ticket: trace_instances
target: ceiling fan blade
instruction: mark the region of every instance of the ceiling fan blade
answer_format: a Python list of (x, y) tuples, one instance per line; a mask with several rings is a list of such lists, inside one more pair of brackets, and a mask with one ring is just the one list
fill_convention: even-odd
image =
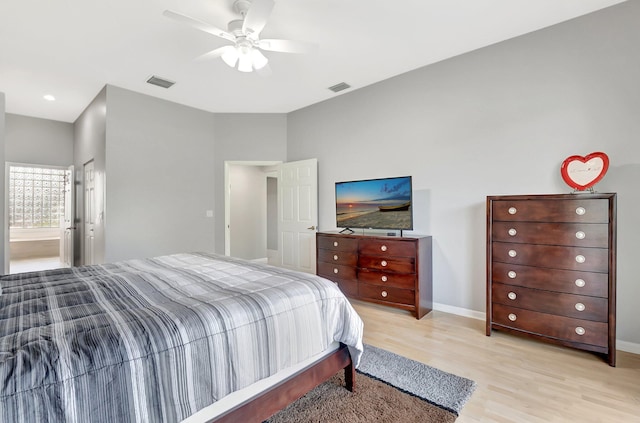
[(233, 42), (235, 42), (235, 37), (228, 32), (209, 24), (174, 11), (168, 10), (164, 10), (163, 15), (176, 21), (183, 23), (200, 30)]
[(196, 58), (197, 61), (204, 61), (220, 57), (221, 56), (225, 53), (231, 50), (235, 49), (235, 47), (230, 45), (228, 45), (213, 50), (204, 54), (201, 55)]
[(311, 53), (317, 50), (318, 46), (312, 43), (297, 41), (274, 39), (263, 39), (258, 42), (258, 47), (264, 50), (270, 51), (290, 53)]
[(271, 13), (275, 4), (273, 0), (253, 0), (250, 7), (245, 16), (242, 29), (244, 34), (248, 34), (252, 33), (257, 35), (261, 32), (266, 24), (267, 20)]

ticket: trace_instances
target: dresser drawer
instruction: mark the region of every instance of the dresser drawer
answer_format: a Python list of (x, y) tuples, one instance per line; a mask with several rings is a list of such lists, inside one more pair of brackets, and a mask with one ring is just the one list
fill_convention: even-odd
[(492, 308), (492, 321), (496, 324), (552, 338), (593, 345), (606, 348), (608, 344), (608, 327), (607, 323), (583, 320), (559, 316), (511, 307), (500, 304), (494, 304)]
[(324, 235), (318, 234), (317, 237), (317, 248), (335, 251), (348, 251), (357, 252), (358, 246), (358, 239), (354, 238), (350, 238), (339, 236)]
[(514, 264), (520, 264), (538, 267), (585, 271), (591, 271), (604, 273), (608, 272), (609, 266), (609, 258), (608, 249), (542, 245), (522, 244), (495, 242), (492, 245), (492, 251), (493, 261)]
[(569, 222), (592, 223), (609, 223), (609, 202), (605, 199), (586, 199), (564, 200), (507, 200), (493, 201), (492, 206), (493, 221), (521, 221), (544, 222)]
[[(492, 279), (493, 283), (503, 283), (537, 289), (606, 298), (608, 298), (608, 274), (604, 273), (588, 272), (544, 268), (493, 262), (492, 265)], [(509, 276), (510, 272), (515, 272), (511, 274), (513, 277)]]
[(358, 279), (361, 283), (384, 286), (389, 286), (394, 287), (414, 290), (416, 282), (416, 275), (411, 273), (406, 274), (404, 273), (396, 273), (375, 271), (364, 269), (359, 269), (358, 274)]
[(492, 302), (504, 305), (556, 315), (601, 322), (606, 322), (608, 318), (608, 302), (606, 298), (593, 297), (540, 290), (502, 284), (498, 283), (494, 283), (492, 287)]
[(588, 247), (608, 248), (609, 241), (607, 224), (580, 223), (551, 223), (529, 222), (494, 222), (492, 226), (492, 236), (494, 241), (517, 243), (523, 243), (557, 245)]
[(318, 261), (328, 263), (340, 264), (352, 266), (357, 266), (357, 253), (352, 251), (338, 251), (334, 250), (318, 249)]
[(382, 270), (390, 272), (405, 273), (415, 273), (415, 259), (412, 257), (398, 257), (372, 256), (360, 255), (358, 259), (358, 267), (360, 268), (378, 270)]
[(405, 257), (414, 257), (416, 253), (416, 245), (414, 242), (393, 240), (369, 239), (364, 240), (360, 240), (359, 247), (359, 255), (382, 255), (388, 257), (392, 256)]
[(356, 267), (342, 265), (331, 263), (317, 262), (317, 273), (318, 275), (337, 282), (344, 280), (356, 280)]
[(415, 292), (412, 290), (365, 284), (359, 284), (359, 296), (365, 299), (370, 299), (408, 305), (413, 305), (415, 302)]

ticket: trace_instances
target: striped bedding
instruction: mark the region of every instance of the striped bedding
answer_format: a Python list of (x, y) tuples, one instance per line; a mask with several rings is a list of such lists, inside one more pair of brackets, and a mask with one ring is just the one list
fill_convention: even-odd
[(0, 277), (0, 422), (178, 422), (220, 398), (325, 350), (334, 340), (347, 344), (356, 364), (362, 351), (362, 321), (336, 286), (327, 280), (315, 276), (217, 255), (199, 253), (173, 255), (108, 264)]

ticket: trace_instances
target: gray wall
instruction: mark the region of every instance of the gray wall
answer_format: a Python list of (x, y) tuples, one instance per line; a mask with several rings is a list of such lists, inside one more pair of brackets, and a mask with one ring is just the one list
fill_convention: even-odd
[(322, 231), (335, 228), (334, 185), (336, 181), (412, 174), (417, 203), (414, 212), (415, 232), (434, 235), (434, 301), (444, 308), (485, 311), (486, 195), (571, 192), (560, 177), (560, 166), (565, 157), (604, 150), (612, 160), (609, 172), (596, 188), (599, 192), (618, 192), (618, 339), (640, 345), (640, 323), (635, 309), (640, 293), (635, 262), (639, 250), (640, 210), (640, 144), (637, 139), (640, 129), (640, 48), (640, 2), (627, 2), (603, 11), (435, 64), (288, 114), (287, 160), (317, 157), (319, 161), (319, 224)]
[(206, 210), (214, 210), (214, 114), (107, 85), (107, 106), (106, 169), (108, 177), (106, 201), (107, 228), (105, 261), (109, 262), (132, 258), (148, 257), (179, 252), (214, 251), (214, 219), (206, 217)]
[[(75, 160), (80, 180), (84, 163), (94, 157), (107, 191), (101, 197), (104, 203), (104, 230), (101, 234), (101, 262), (108, 262), (188, 251), (215, 251), (224, 254), (224, 161), (229, 160), (284, 160), (286, 156), (286, 114), (214, 114), (108, 85), (101, 92), (75, 123)], [(214, 210), (214, 218), (206, 217), (207, 210)], [(79, 205), (82, 205), (82, 192), (79, 192)], [(81, 250), (79, 238), (77, 250)]]
[(6, 113), (5, 160), (11, 162), (67, 167), (73, 164), (74, 136), (74, 125), (69, 123), (12, 114)]
[(215, 194), (216, 203), (214, 214), (216, 222), (215, 251), (221, 254), (225, 252), (224, 207), (224, 161), (285, 161), (287, 145), (287, 116), (283, 114), (215, 114), (215, 158), (214, 162), (215, 172)]
[(96, 96), (74, 123), (74, 162), (76, 177), (76, 218), (77, 222), (74, 241), (75, 259), (76, 265), (85, 264), (83, 248), (84, 224), (84, 217), (83, 168), (86, 163), (93, 160), (96, 177), (96, 189), (95, 193), (99, 209), (102, 213), (103, 219), (94, 226), (94, 232), (95, 240), (94, 247), (96, 263), (104, 263), (105, 253), (105, 220), (104, 211), (106, 176), (106, 129), (107, 91), (105, 86)]
[[(0, 257), (2, 257), (3, 262), (7, 262), (5, 259), (5, 248), (8, 253), (8, 240), (5, 240), (5, 230), (8, 226), (8, 222), (5, 222), (5, 210), (6, 206), (5, 201), (5, 172), (3, 168), (0, 172), (0, 187), (2, 187), (2, 194), (0, 197), (0, 202), (2, 206), (0, 209), (0, 222), (2, 222), (2, 226), (0, 229), (0, 236), (2, 240), (0, 243)], [(0, 91), (0, 147), (0, 163), (5, 163), (5, 103), (5, 94)], [(8, 271), (8, 263), (3, 264), (2, 274), (4, 274), (6, 269)], [(5, 264), (7, 268), (5, 269)]]

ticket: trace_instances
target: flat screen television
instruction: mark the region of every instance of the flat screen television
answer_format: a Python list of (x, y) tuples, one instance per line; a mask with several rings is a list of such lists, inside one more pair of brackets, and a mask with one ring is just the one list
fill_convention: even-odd
[(339, 182), (335, 183), (336, 213), (336, 224), (338, 228), (352, 229), (356, 228), (371, 229), (400, 230), (413, 230), (412, 183), (411, 176), (396, 177)]

